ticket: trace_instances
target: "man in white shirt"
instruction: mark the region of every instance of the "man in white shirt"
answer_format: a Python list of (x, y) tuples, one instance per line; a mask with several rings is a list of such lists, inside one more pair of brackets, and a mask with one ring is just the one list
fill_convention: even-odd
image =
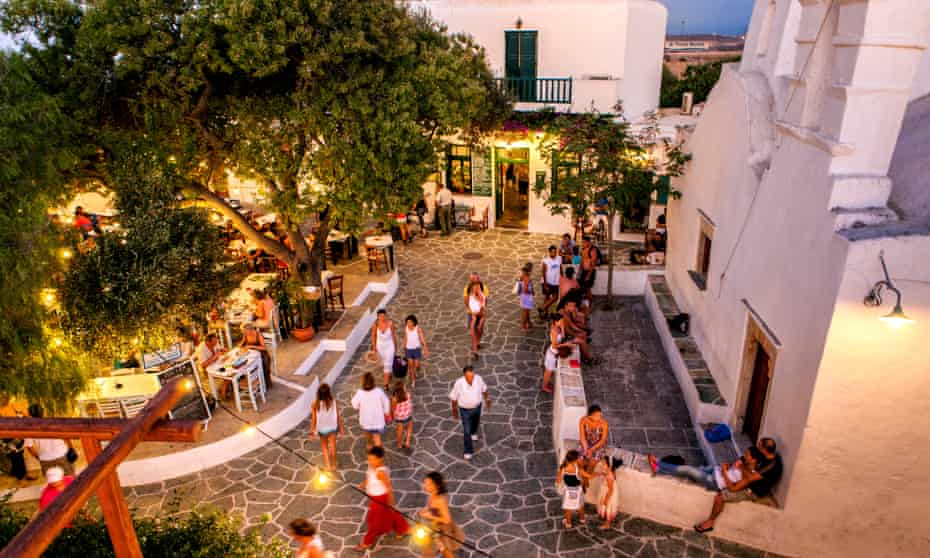
[(451, 234), (451, 220), (452, 196), (451, 191), (443, 186), (442, 184), (438, 184), (436, 199), (437, 212), (441, 229), (441, 235), (447, 235)]
[(540, 310), (540, 316), (544, 318), (550, 306), (558, 301), (559, 297), (559, 288), (561, 273), (562, 257), (558, 254), (558, 250), (556, 246), (552, 245), (548, 248), (548, 256), (542, 260), (542, 288), (545, 299), (544, 303)]
[(487, 387), (482, 378), (475, 373), (472, 366), (466, 365), (463, 369), (463, 377), (456, 381), (449, 396), (452, 403), (452, 415), (455, 420), (461, 416), (464, 433), (464, 460), (470, 460), (473, 454), (473, 442), (478, 439), (477, 432), (479, 427), (482, 404), (482, 400), (489, 411), (492, 404), (487, 393)]

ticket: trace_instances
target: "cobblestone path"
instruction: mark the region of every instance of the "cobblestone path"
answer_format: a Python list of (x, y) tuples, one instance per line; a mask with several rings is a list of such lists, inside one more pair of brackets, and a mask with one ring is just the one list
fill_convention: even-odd
[[(765, 553), (635, 517), (621, 516), (611, 530), (601, 531), (597, 520), (567, 531), (560, 527), (560, 501), (554, 489), (556, 464), (552, 449), (550, 397), (539, 391), (544, 332), (539, 324), (526, 336), (519, 330), (519, 310), (511, 290), (517, 269), (528, 260), (537, 265), (553, 237), (496, 230), (482, 233), (459, 232), (450, 238), (429, 238), (398, 249), (397, 259), (402, 278), (400, 290), (387, 309), (396, 321), (411, 313), (418, 315), (432, 353), (414, 393), (414, 449), (410, 455), (396, 450), (393, 435), (384, 438), (399, 507), (414, 512), (423, 506), (422, 479), (430, 470), (440, 470), (449, 482), (452, 512), (471, 542), (497, 558), (566, 557), (764, 557)], [(201, 504), (241, 513), (249, 525), (260, 525), (264, 514), (271, 519), (261, 528), (266, 535), (282, 535), (290, 519), (307, 516), (319, 524), (326, 547), (341, 556), (357, 555), (349, 548), (361, 540), (366, 504), (361, 495), (343, 485), (322, 492), (310, 484), (310, 473), (300, 460), (272, 443), (243, 457), (203, 472), (166, 482), (126, 489), (131, 506), (147, 516), (166, 508), (181, 513)], [(489, 386), (493, 408), (484, 414), (476, 454), (471, 462), (463, 462), (461, 425), (451, 418), (447, 393), (469, 359), (462, 291), (469, 271), (479, 271), (491, 290), (489, 317), (481, 355), (474, 364)], [(339, 461), (347, 482), (360, 483), (365, 472), (365, 448), (355, 413), (348, 404), (364, 372), (376, 368), (361, 358), (368, 345), (361, 347), (334, 386), (348, 432), (338, 442)], [(307, 422), (281, 439), (282, 443), (320, 464), (319, 444), (306, 439)], [(370, 555), (380, 558), (420, 556), (407, 542), (390, 542), (387, 537)], [(458, 556), (478, 556), (462, 549)]]

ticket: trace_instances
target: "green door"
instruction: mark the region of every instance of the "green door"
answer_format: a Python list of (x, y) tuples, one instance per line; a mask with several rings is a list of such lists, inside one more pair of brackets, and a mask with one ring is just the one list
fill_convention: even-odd
[(536, 98), (537, 56), (537, 43), (538, 31), (513, 30), (505, 32), (505, 71), (508, 88), (520, 102), (535, 102)]

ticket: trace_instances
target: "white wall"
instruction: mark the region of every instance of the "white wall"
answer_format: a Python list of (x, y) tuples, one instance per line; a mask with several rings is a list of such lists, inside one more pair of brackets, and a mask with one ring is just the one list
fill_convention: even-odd
[[(518, 18), (522, 20), (522, 29), (539, 31), (537, 76), (550, 78), (573, 77), (575, 101), (570, 110), (582, 112), (595, 99), (599, 111), (610, 112), (618, 99), (623, 99), (627, 116), (632, 120), (657, 107), (667, 12), (662, 4), (654, 0), (411, 0), (407, 3), (415, 9), (425, 7), (437, 19), (447, 24), (451, 32), (467, 32), (486, 49), (491, 68), (497, 76), (504, 76), (504, 30), (514, 30)], [(612, 80), (587, 82), (583, 77), (591, 74), (608, 75)], [(557, 105), (563, 111), (566, 105)]]
[[(744, 83), (735, 71), (727, 70), (716, 87), (687, 146), (694, 158), (685, 175), (675, 182), (683, 194), (681, 200), (670, 200), (667, 274), (671, 288), (682, 310), (692, 315), (692, 331), (727, 402), (733, 419), (743, 414), (745, 408), (733, 408), (741, 387), (741, 369), (748, 312), (744, 299), (754, 308), (783, 344), (777, 358), (762, 433), (777, 439), (785, 458), (786, 474), (776, 493), (785, 502), (805, 422), (807, 410), (845, 254), (842, 242), (833, 233), (833, 219), (828, 208), (830, 180), (827, 175), (828, 160), (823, 152), (800, 142), (785, 140), (773, 159), (771, 170), (759, 181), (748, 165), (748, 127)], [(695, 267), (701, 209), (716, 224), (707, 289), (700, 291), (686, 272)]]
[[(925, 510), (930, 489), (926, 458), (930, 437), (930, 359), (926, 358), (930, 330), (930, 236), (907, 236), (852, 243), (812, 400), (793, 482), (790, 507), (804, 511), (808, 528), (820, 535), (801, 539), (808, 550), (803, 556), (831, 555), (872, 557), (930, 556), (930, 514)], [(892, 277), (902, 291), (905, 312), (918, 323), (895, 330), (877, 318), (891, 311), (895, 297), (887, 291), (882, 308), (865, 307), (861, 301), (873, 284), (883, 277), (877, 255), (882, 248)]]
[[(793, 64), (797, 49), (796, 39), (799, 27), (801, 11), (799, 3), (795, 0), (757, 0), (747, 34), (741, 62), (741, 72), (758, 72), (766, 76), (770, 88), (775, 94), (777, 107), (784, 107), (787, 100), (790, 84), (785, 78), (793, 72)], [(765, 27), (768, 31), (762, 37)]]

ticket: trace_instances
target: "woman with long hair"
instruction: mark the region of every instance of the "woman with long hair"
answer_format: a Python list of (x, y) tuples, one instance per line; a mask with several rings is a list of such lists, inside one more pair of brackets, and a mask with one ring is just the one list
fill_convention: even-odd
[(484, 322), (486, 315), (486, 298), (481, 283), (477, 281), (473, 281), (469, 286), (468, 306), (470, 321), (469, 328), (472, 341), (472, 356), (478, 356), (480, 342), (483, 332)]
[(584, 504), (584, 486), (591, 477), (579, 464), (579, 452), (575, 450), (569, 450), (558, 470), (556, 482), (557, 487), (562, 491), (562, 506), (564, 514), (563, 523), (564, 528), (571, 528), (573, 513), (578, 512), (579, 523), (584, 524), (585, 515)]
[(456, 524), (450, 513), (448, 500), (446, 483), (441, 473), (433, 471), (427, 474), (423, 484), (424, 490), (428, 496), (427, 505), (419, 512), (419, 516), (430, 523), (433, 530), (437, 535), (424, 546), (424, 558), (432, 558), (437, 551), (441, 552), (444, 558), (453, 558), (455, 551), (461, 548), (465, 535), (461, 528)]
[(580, 456), (586, 472), (590, 474), (598, 462), (602, 460), (607, 450), (606, 446), (609, 439), (609, 425), (600, 408), (597, 404), (589, 406), (587, 414), (579, 422)]
[(429, 356), (429, 352), (425, 336), (416, 316), (411, 314), (405, 318), (404, 338), (405, 356), (407, 357), (411, 388), (415, 387), (416, 374), (421, 366), (421, 360), (425, 357)]
[[(390, 403), (391, 410), (391, 414), (396, 425), (397, 437), (397, 444), (398, 448), (410, 449), (410, 445), (413, 425), (412, 408), (412, 400), (411, 395), (405, 390), (403, 381), (396, 381), (394, 387)], [(403, 435), (406, 430), (406, 436)]]
[(535, 305), (534, 298), (534, 285), (531, 277), (532, 269), (532, 264), (528, 263), (522, 268), (520, 277), (517, 282), (517, 290), (521, 311), (521, 331), (528, 332), (533, 325), (529, 314)]
[(330, 387), (327, 383), (323, 383), (318, 387), (317, 397), (312, 406), (310, 433), (310, 440), (319, 435), (324, 461), (324, 467), (329, 471), (335, 471), (337, 467), (336, 454), (336, 438), (343, 433), (343, 427), (341, 417)]

